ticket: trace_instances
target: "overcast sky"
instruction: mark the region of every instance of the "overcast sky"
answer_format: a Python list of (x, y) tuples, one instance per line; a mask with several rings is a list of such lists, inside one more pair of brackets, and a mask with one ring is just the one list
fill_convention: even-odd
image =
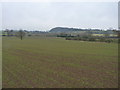
[(20, 29), (35, 30), (39, 30), (46, 31), (52, 29), (50, 28), (59, 27), (66, 27), (85, 28), (94, 28), (107, 29), (111, 27), (117, 29), (118, 27), (118, 3), (116, 2), (38, 2), (40, 3), (33, 2), (29, 3), (31, 2), (24, 3), (26, 2), (15, 2), (17, 3), (9, 2), (5, 2), (7, 3), (2, 3), (2, 28), (4, 29), (8, 28), (9, 29)]

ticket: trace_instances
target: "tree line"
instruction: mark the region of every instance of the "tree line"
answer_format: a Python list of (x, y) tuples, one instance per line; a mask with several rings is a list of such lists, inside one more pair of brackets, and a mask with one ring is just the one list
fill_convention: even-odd
[(21, 39), (22, 41), (24, 37), (27, 36), (31, 36), (35, 34), (38, 36), (43, 35), (47, 35), (45, 36), (52, 37), (50, 36), (55, 37), (62, 37), (66, 39), (67, 40), (72, 40), (87, 41), (93, 41), (106, 42), (110, 43), (111, 42), (117, 42), (118, 41), (119, 43), (120, 39), (119, 41), (120, 35), (120, 31), (115, 30), (113, 31), (115, 35), (116, 33), (117, 37), (114, 37), (110, 36), (110, 34), (106, 31), (104, 34), (104, 36), (99, 36), (101, 37), (97, 36), (92, 36), (94, 33), (91, 31), (87, 31), (84, 33), (79, 33), (75, 35), (72, 34), (74, 33), (53, 33), (49, 32), (35, 31), (30, 31), (19, 29), (21, 30), (12, 30), (6, 29), (5, 31), (4, 29), (2, 36), (15, 36)]
[[(14, 31), (15, 30), (10, 30), (6, 29), (2, 34), (4, 35), (1, 36), (6, 36), (10, 37), (11, 36), (15, 36), (21, 39), (22, 41), (23, 37), (25, 37), (26, 33), (24, 30)], [(4, 34), (5, 32), (7, 34)]]

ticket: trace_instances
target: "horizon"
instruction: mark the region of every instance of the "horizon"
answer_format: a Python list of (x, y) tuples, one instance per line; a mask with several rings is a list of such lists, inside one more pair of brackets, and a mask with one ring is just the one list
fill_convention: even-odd
[[(37, 31), (44, 32), (48, 32), (53, 29), (56, 28), (65, 28), (72, 29), (70, 28), (75, 29), (80, 29), (85, 30), (83, 29), (94, 30), (98, 30), (107, 31), (112, 30), (110, 31), (114, 30), (118, 30), (119, 29), (110, 28), (106, 29), (94, 28), (79, 28), (67, 27), (55, 27), (49, 30), (43, 30), (45, 31), (41, 30), (33, 30), (21, 29), (11, 29), (5, 28), (7, 29), (2, 29), (2, 31), (9, 30), (17, 31), (21, 30), (25, 31), (23, 30), (28, 31)], [(1, 30), (0, 29), (0, 31), (1, 31)]]

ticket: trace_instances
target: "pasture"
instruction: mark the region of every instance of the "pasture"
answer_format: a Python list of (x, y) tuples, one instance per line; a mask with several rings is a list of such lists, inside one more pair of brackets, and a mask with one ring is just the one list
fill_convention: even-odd
[(14, 37), (3, 37), (3, 41), (2, 46), (3, 44), (2, 61), (2, 87), (5, 88), (117, 88), (118, 86), (118, 45), (115, 43), (110, 43), (90, 42), (84, 42), (78, 41), (66, 40), (62, 38), (56, 38), (42, 37), (44, 38), (36, 37), (27, 37), (22, 40), (18, 38)]

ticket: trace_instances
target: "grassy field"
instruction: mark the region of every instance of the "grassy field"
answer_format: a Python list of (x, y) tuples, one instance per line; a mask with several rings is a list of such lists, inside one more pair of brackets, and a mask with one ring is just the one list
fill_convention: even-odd
[(0, 37), (0, 89), (2, 89), (2, 37)]
[(57, 88), (61, 87), (66, 88), (66, 87), (71, 88), (113, 88), (118, 87), (118, 56), (118, 45), (114, 43), (110, 43), (88, 42), (84, 42), (68, 40), (65, 40), (61, 38), (47, 38), (29, 37), (22, 40), (12, 37), (4, 37), (3, 40), (3, 54), (2, 52), (3, 61), (2, 59), (3, 65), (2, 69), (3, 71), (3, 75), (2, 80), (3, 88), (22, 88), (20, 87), (27, 88)]

